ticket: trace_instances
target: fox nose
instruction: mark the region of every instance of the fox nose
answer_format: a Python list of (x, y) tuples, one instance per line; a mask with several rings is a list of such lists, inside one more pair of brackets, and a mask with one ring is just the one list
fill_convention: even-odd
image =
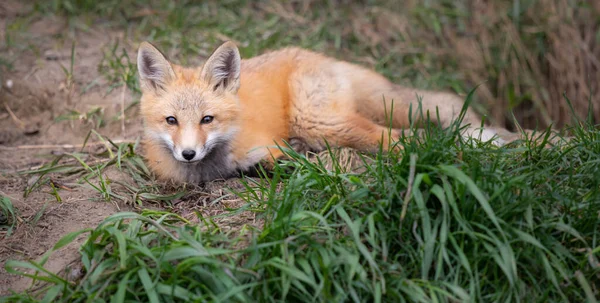
[(193, 159), (195, 157), (196, 153), (194, 150), (185, 150), (181, 152), (183, 153), (182, 154), (183, 158), (189, 161)]

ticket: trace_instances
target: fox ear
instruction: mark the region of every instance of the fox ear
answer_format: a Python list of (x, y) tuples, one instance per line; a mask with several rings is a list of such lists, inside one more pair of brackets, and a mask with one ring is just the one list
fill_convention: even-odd
[(162, 53), (150, 43), (143, 41), (139, 48), (137, 60), (138, 68), (142, 90), (150, 90), (156, 92), (160, 90), (164, 90), (166, 85), (175, 78), (175, 74), (171, 65)]
[(241, 59), (237, 46), (232, 42), (228, 41), (219, 46), (207, 60), (204, 65), (201, 72), (201, 79), (207, 81), (214, 90), (222, 90), (229, 91), (236, 94), (240, 85), (240, 75)]

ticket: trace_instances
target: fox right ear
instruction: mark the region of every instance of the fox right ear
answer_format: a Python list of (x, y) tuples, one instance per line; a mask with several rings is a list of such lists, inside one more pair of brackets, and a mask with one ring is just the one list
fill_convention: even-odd
[(139, 76), (140, 76), (140, 82), (142, 90), (150, 90), (156, 92), (160, 90), (164, 90), (166, 86), (171, 80), (175, 79), (175, 74), (171, 65), (162, 53), (150, 43), (143, 41), (139, 48), (137, 60)]
[(213, 90), (224, 90), (237, 93), (240, 83), (241, 58), (238, 49), (234, 43), (229, 41), (224, 43), (216, 49), (203, 65), (200, 77), (209, 83)]

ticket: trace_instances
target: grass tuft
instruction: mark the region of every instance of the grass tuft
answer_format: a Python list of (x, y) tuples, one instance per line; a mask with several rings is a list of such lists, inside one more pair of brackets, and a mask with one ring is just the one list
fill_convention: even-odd
[(0, 194), (0, 230), (3, 235), (3, 237), (7, 237), (11, 235), (17, 223), (17, 213), (10, 199)]

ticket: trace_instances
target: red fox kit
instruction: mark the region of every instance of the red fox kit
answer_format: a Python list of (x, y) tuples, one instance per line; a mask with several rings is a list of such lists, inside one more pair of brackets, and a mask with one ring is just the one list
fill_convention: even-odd
[[(332, 146), (354, 148), (363, 151), (376, 151), (381, 144), (385, 151), (390, 145), (389, 138), (399, 138), (401, 129), (409, 126), (409, 108), (412, 103), (414, 114), (417, 107), (417, 95), (422, 97), (422, 109), (434, 118), (438, 107), (441, 126), (446, 127), (458, 116), (463, 104), (463, 100), (453, 94), (425, 91), (403, 87), (392, 83), (380, 74), (362, 67), (299, 48), (287, 48), (242, 61), (237, 47), (230, 41), (219, 46), (200, 68), (186, 68), (170, 63), (161, 52), (145, 41), (139, 48), (137, 61), (142, 91), (141, 110), (145, 125), (145, 155), (149, 166), (159, 178), (181, 182), (198, 182), (230, 177), (240, 171), (247, 170), (263, 160), (270, 161), (284, 155), (277, 145), (286, 146), (284, 141), (297, 140), (313, 151), (324, 150), (326, 141)], [(492, 139), (495, 133), (489, 129), (477, 130), (482, 120), (469, 108), (462, 123), (471, 125), (466, 130), (467, 135), (480, 135), (482, 140)]]

